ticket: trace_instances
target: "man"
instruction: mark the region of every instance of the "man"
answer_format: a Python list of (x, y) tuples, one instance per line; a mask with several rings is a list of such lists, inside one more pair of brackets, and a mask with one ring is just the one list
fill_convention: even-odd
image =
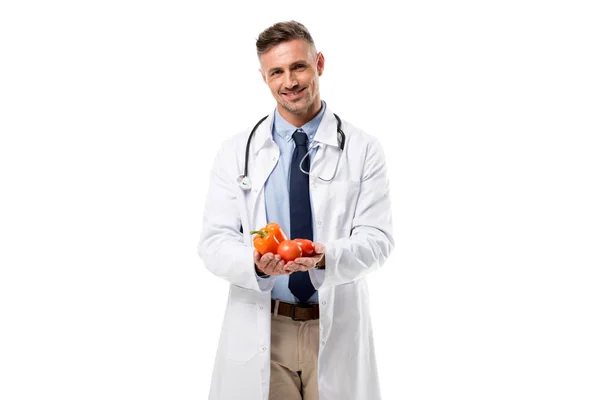
[[(198, 252), (210, 271), (230, 282), (230, 291), (211, 384), (210, 400), (378, 400), (380, 396), (370, 320), (366, 275), (382, 265), (394, 247), (387, 175), (383, 151), (377, 140), (336, 116), (320, 98), (319, 79), (324, 70), (325, 58), (316, 49), (311, 35), (302, 24), (291, 21), (276, 24), (261, 33), (256, 43), (262, 77), (277, 102), (277, 107), (264, 121), (227, 140), (219, 150), (212, 171)], [(278, 254), (261, 255), (253, 249), (251, 231), (261, 228), (268, 222), (277, 222), (291, 239), (298, 237), (315, 241), (316, 254), (285, 263)], [(360, 100), (360, 93), (347, 93)]]

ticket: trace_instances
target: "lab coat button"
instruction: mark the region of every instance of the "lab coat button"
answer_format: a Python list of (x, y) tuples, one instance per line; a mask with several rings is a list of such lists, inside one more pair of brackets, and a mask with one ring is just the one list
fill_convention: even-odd
[(320, 226), (322, 223), (320, 220), (316, 222), (318, 223), (317, 224)]
[(262, 350), (263, 352), (267, 350), (267, 348), (266, 347), (262, 347)]
[(312, 188), (316, 188), (317, 184), (316, 186), (316, 183), (313, 183), (312, 186)]
[(321, 344), (324, 345), (325, 345), (325, 341), (321, 341)]
[(259, 308), (260, 310), (264, 310), (262, 309), (265, 307), (261, 306)]
[(326, 301), (322, 301), (321, 303), (322, 305), (326, 305)]

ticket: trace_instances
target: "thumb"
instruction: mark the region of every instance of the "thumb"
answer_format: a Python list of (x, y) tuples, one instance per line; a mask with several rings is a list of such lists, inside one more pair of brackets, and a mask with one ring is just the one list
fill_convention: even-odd
[(319, 243), (314, 243), (315, 253), (317, 254), (321, 254), (325, 252), (325, 246), (323, 244)]

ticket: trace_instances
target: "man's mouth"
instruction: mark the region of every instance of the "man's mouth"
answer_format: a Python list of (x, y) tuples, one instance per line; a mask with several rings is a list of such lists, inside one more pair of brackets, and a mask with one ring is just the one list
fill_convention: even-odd
[(290, 92), (282, 93), (282, 95), (288, 99), (292, 100), (297, 98), (301, 96), (303, 92), (306, 88), (303, 88), (299, 90), (294, 92)]

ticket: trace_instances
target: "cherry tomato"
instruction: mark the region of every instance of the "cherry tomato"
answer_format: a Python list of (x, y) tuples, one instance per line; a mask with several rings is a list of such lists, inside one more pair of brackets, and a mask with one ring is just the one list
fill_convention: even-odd
[(295, 260), (297, 258), (302, 256), (302, 249), (300, 244), (292, 240), (286, 240), (281, 242), (277, 250), (277, 254), (278, 254), (287, 262)]
[(252, 231), (257, 234), (253, 241), (254, 246), (257, 251), (262, 255), (269, 253), (276, 254), (279, 246), (279, 242), (275, 236), (264, 231)]
[(268, 224), (262, 229), (260, 230), (265, 230), (274, 235), (277, 239), (280, 244), (282, 242), (289, 239), (279, 224), (272, 222)]
[(294, 239), (294, 241), (300, 244), (302, 251), (302, 256), (311, 256), (313, 255), (315, 251), (313, 242), (307, 239), (303, 239), (297, 238), (298, 239)]

